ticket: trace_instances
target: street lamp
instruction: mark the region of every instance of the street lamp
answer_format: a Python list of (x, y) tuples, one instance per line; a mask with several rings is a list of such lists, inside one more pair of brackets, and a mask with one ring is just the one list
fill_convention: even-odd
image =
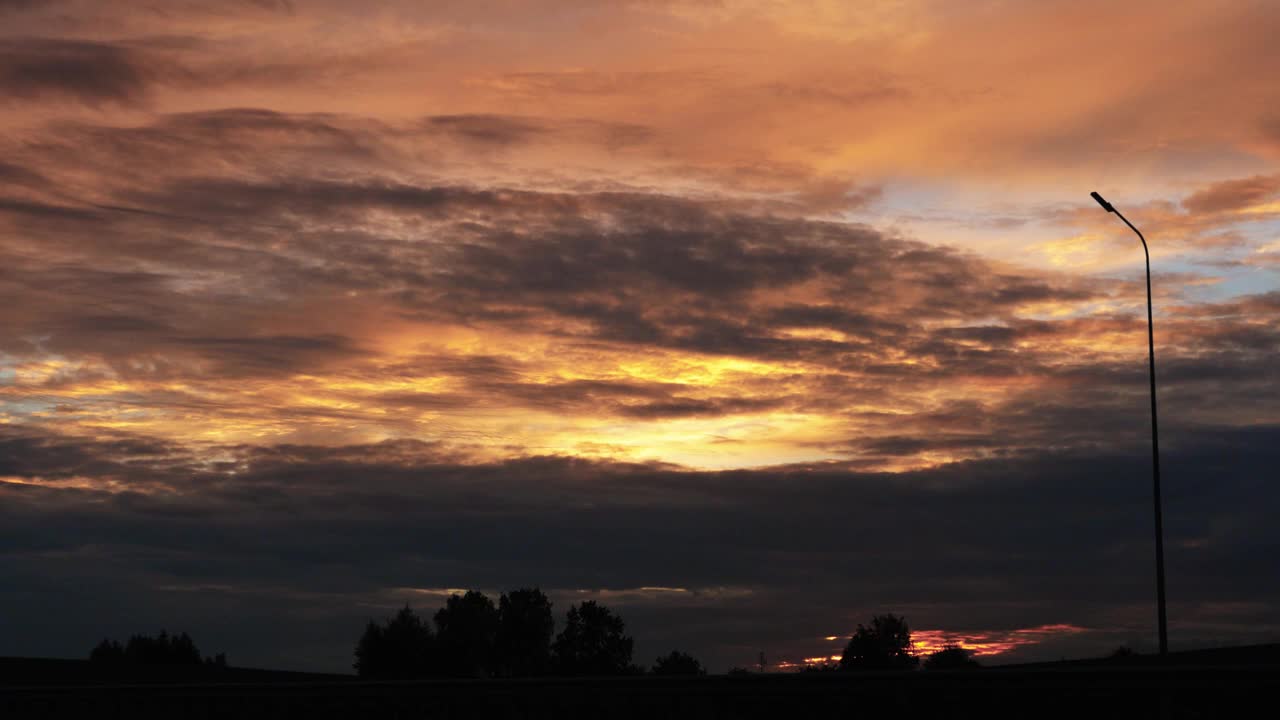
[(1167, 636), (1163, 541), (1157, 418), (1151, 283), (1149, 251), (1142, 233), (1108, 202), (1096, 192), (1091, 192), (1091, 196), (1108, 212), (1116, 214), (1125, 224), (1137, 234), (1142, 243), (1146, 260), (1146, 275), (1149, 349), (1149, 367), (1152, 446), (1156, 559), (1159, 647), (1160, 654), (1165, 655), (1168, 649)]

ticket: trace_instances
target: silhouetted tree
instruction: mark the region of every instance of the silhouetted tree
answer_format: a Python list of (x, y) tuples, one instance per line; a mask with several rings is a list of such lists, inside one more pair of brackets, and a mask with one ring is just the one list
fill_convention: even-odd
[(561, 675), (610, 675), (625, 674), (635, 671), (630, 664), (634, 640), (625, 634), (625, 623), (607, 608), (593, 601), (585, 601), (579, 605), (571, 607), (567, 614), (566, 626), (556, 639), (553, 648), (553, 667)]
[(978, 669), (980, 665), (968, 650), (958, 645), (949, 644), (940, 650), (929, 655), (922, 663), (925, 670), (953, 670)]
[(844, 651), (840, 664), (842, 670), (903, 670), (916, 668), (919, 659), (911, 653), (911, 642), (909, 628), (904, 618), (887, 614), (874, 616), (870, 628), (859, 624)]
[(496, 674), (511, 677), (537, 676), (546, 674), (549, 670), (554, 623), (551, 601), (537, 588), (524, 588), (500, 595), (498, 614), (499, 618), (495, 642)]
[(652, 669), (653, 675), (705, 675), (706, 673), (700, 662), (692, 656), (683, 652), (673, 650), (667, 655), (657, 658)]
[(442, 669), (448, 675), (466, 677), (484, 677), (492, 673), (495, 659), (494, 651), (499, 622), (499, 614), (492, 601), (482, 593), (473, 590), (461, 595), (451, 595), (446, 602), (446, 606), (435, 614)]
[(90, 660), (96, 662), (138, 665), (199, 665), (205, 662), (191, 637), (185, 632), (172, 636), (163, 629), (158, 636), (134, 635), (123, 645), (114, 640), (104, 639), (90, 652)]
[(157, 637), (138, 635), (132, 636), (125, 647), (125, 661), (141, 664), (193, 665), (203, 662), (199, 653), (191, 638), (185, 632), (175, 636), (168, 635), (163, 629)]
[(108, 639), (104, 639), (91, 651), (89, 659), (94, 662), (109, 663), (119, 663), (124, 661), (124, 648), (119, 642)]
[(392, 679), (409, 679), (425, 677), (433, 674), (436, 668), (436, 644), (430, 627), (407, 605), (381, 626), (370, 620), (354, 651), (356, 660), (354, 666), (359, 676), (369, 678)]

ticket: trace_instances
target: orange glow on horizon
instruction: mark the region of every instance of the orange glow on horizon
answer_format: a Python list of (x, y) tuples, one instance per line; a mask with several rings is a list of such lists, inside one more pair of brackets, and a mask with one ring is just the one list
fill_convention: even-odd
[(939, 651), (950, 645), (958, 646), (970, 651), (976, 657), (988, 657), (1000, 655), (1025, 646), (1037, 644), (1050, 637), (1061, 635), (1071, 635), (1088, 632), (1087, 628), (1066, 624), (1049, 624), (1035, 627), (999, 632), (958, 633), (940, 630), (921, 630), (912, 632), (913, 646), (917, 654), (924, 656)]
[[(912, 654), (922, 658), (951, 646), (965, 648), (976, 658), (994, 658), (1012, 651), (1036, 645), (1057, 636), (1078, 634), (1090, 632), (1089, 628), (1066, 624), (1048, 624), (1039, 626), (1003, 631), (957, 632), (933, 629), (912, 630)], [(842, 654), (822, 654), (803, 658), (795, 661), (780, 661), (776, 666), (780, 671), (798, 671), (808, 667), (817, 667), (840, 662)], [(848, 636), (824, 636), (825, 641), (847, 642)]]

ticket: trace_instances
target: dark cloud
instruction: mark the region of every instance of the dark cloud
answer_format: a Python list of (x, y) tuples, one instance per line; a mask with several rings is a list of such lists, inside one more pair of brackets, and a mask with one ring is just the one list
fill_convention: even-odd
[(457, 143), (466, 152), (513, 149), (525, 146), (548, 147), (552, 146), (600, 148), (610, 152), (655, 141), (655, 132), (649, 127), (636, 123), (612, 122), (580, 118), (556, 119), (534, 116), (487, 114), (463, 114), (459, 115), (436, 115), (423, 118), (409, 132), (418, 132), (429, 138)]
[[(62, 630), (69, 654), (85, 651), (111, 623), (125, 624), (112, 608), (137, 606), (208, 638), (221, 622), (238, 644), (225, 648), (239, 662), (342, 669), (361, 620), (407, 601), (430, 607), (441, 600), (394, 588), (503, 587), (529, 582), (551, 589), (560, 609), (580, 596), (602, 597), (621, 609), (647, 655), (674, 641), (722, 667), (749, 661), (759, 646), (778, 659), (816, 653), (823, 635), (842, 634), (877, 610), (906, 612), (917, 628), (999, 631), (1069, 622), (1092, 630), (1079, 651), (1101, 653), (1123, 640), (1149, 644), (1149, 466), (1140, 444), (1121, 453), (1047, 451), (902, 474), (857, 473), (842, 469), (725, 471), (718, 474), (547, 456), (469, 465), (428, 444), (408, 442), (346, 447), (217, 448), (211, 452), (125, 439), (106, 443), (26, 434), (10, 427), (3, 442), (26, 459), (2, 472), (37, 484), (0, 486), (4, 569), (25, 591), (2, 594), (14, 647), (32, 640), (18, 629), (53, 599), (50, 578), (94, 589), (92, 605), (77, 608), (99, 622)], [(1255, 639), (1280, 631), (1274, 576), (1258, 572), (1280, 541), (1270, 520), (1279, 499), (1264, 478), (1275, 462), (1280, 430), (1201, 428), (1194, 446), (1175, 447), (1165, 456), (1172, 629), (1175, 641)], [(323, 640), (308, 662), (289, 661), (276, 644), (306, 627)], [(1025, 656), (1056, 657), (1064, 646), (1051, 639)], [(226, 602), (247, 612), (217, 621), (212, 606)], [(145, 477), (123, 493), (100, 483)], [(92, 484), (73, 487), (52, 482), (73, 477)], [(688, 592), (642, 592), (643, 588), (685, 588)], [(1245, 615), (1215, 609), (1253, 605)]]
[[(192, 336), (171, 338), (173, 342), (191, 348), (199, 357), (225, 364), (237, 372), (279, 372), (291, 369), (314, 368), (319, 364), (355, 357), (359, 354), (350, 338), (333, 335), (312, 335), (305, 336), (208, 337)], [(129, 327), (133, 331), (139, 328)]]
[(95, 42), (40, 38), (0, 41), (0, 93), (11, 98), (65, 97), (93, 104), (106, 102), (131, 103), (140, 101), (146, 94), (149, 78), (146, 62), (133, 50), (121, 46)]
[(242, 0), (248, 4), (254, 5), (265, 9), (291, 13), (296, 9), (293, 0)]
[(20, 199), (0, 198), (0, 212), (10, 213), (29, 216), (39, 219), (60, 219), (86, 221), (100, 220), (101, 214), (92, 208), (79, 207), (51, 204)]
[(0, 161), (0, 179), (9, 185), (30, 186), (43, 186), (48, 182), (41, 174), (30, 168)]
[(1234, 210), (1261, 203), (1280, 193), (1280, 175), (1259, 175), (1247, 178), (1216, 182), (1203, 189), (1197, 191), (1182, 200), (1182, 206), (1190, 212), (1199, 213), (1210, 213)]
[[(172, 467), (166, 464), (165, 458), (176, 453), (187, 454), (184, 450), (169, 443), (147, 438), (123, 437), (113, 440), (103, 440), (86, 446), (83, 442), (48, 433), (30, 433), (26, 434), (0, 433), (0, 476), (49, 480), (64, 480), (77, 477), (119, 477), (126, 476), (142, 485), (149, 479), (159, 477), (171, 478)], [(140, 460), (146, 461), (137, 466), (130, 466), (131, 461)]]
[(465, 390), (451, 393), (413, 392), (382, 393), (377, 396), (378, 405), (395, 408), (474, 409), (481, 407), (503, 408), (524, 407), (535, 411), (566, 414), (610, 415), (650, 420), (698, 417), (713, 417), (746, 413), (758, 413), (799, 404), (803, 399), (792, 397), (691, 397), (680, 394), (697, 390), (678, 383), (617, 382), (584, 380), (559, 383), (529, 382), (513, 377), (496, 382), (465, 366), (447, 370), (455, 361), (429, 366), (437, 373), (449, 373), (466, 383)]
[(908, 331), (908, 325), (887, 320), (882, 317), (837, 305), (789, 305), (772, 310), (768, 321), (780, 327), (793, 328), (823, 328), (835, 330), (851, 335), (869, 335), (876, 336), (882, 333), (898, 333)]
[(493, 115), (449, 115), (429, 117), (423, 122), (428, 128), (455, 135), (468, 141), (483, 144), (505, 145), (530, 141), (546, 131), (544, 127), (525, 119)]
[(988, 449), (1005, 447), (1005, 443), (1001, 438), (982, 435), (924, 435), (920, 436), (890, 436), (877, 438), (865, 444), (864, 448), (866, 452), (892, 456), (913, 456), (926, 451), (968, 451), (976, 449)]
[(163, 115), (151, 123), (120, 127), (70, 122), (43, 136), (31, 147), (46, 168), (95, 168), (110, 187), (151, 187), (154, 183), (170, 181), (175, 173), (186, 173), (191, 165), (235, 168), (250, 177), (266, 174), (286, 160), (301, 168), (322, 168), (340, 162), (343, 166), (380, 159), (377, 151), (386, 144), (379, 142), (376, 130), (382, 129), (377, 123), (326, 113), (284, 113), (258, 108), (226, 108), (212, 111)]
[(0, 11), (20, 10), (45, 5), (52, 5), (62, 0), (0, 0)]

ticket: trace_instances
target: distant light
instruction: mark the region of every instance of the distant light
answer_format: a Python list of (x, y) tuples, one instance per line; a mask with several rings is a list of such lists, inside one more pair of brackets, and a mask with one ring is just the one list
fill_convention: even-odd
[(830, 641), (834, 641), (840, 639), (840, 637), (838, 636), (826, 636), (823, 640)]

